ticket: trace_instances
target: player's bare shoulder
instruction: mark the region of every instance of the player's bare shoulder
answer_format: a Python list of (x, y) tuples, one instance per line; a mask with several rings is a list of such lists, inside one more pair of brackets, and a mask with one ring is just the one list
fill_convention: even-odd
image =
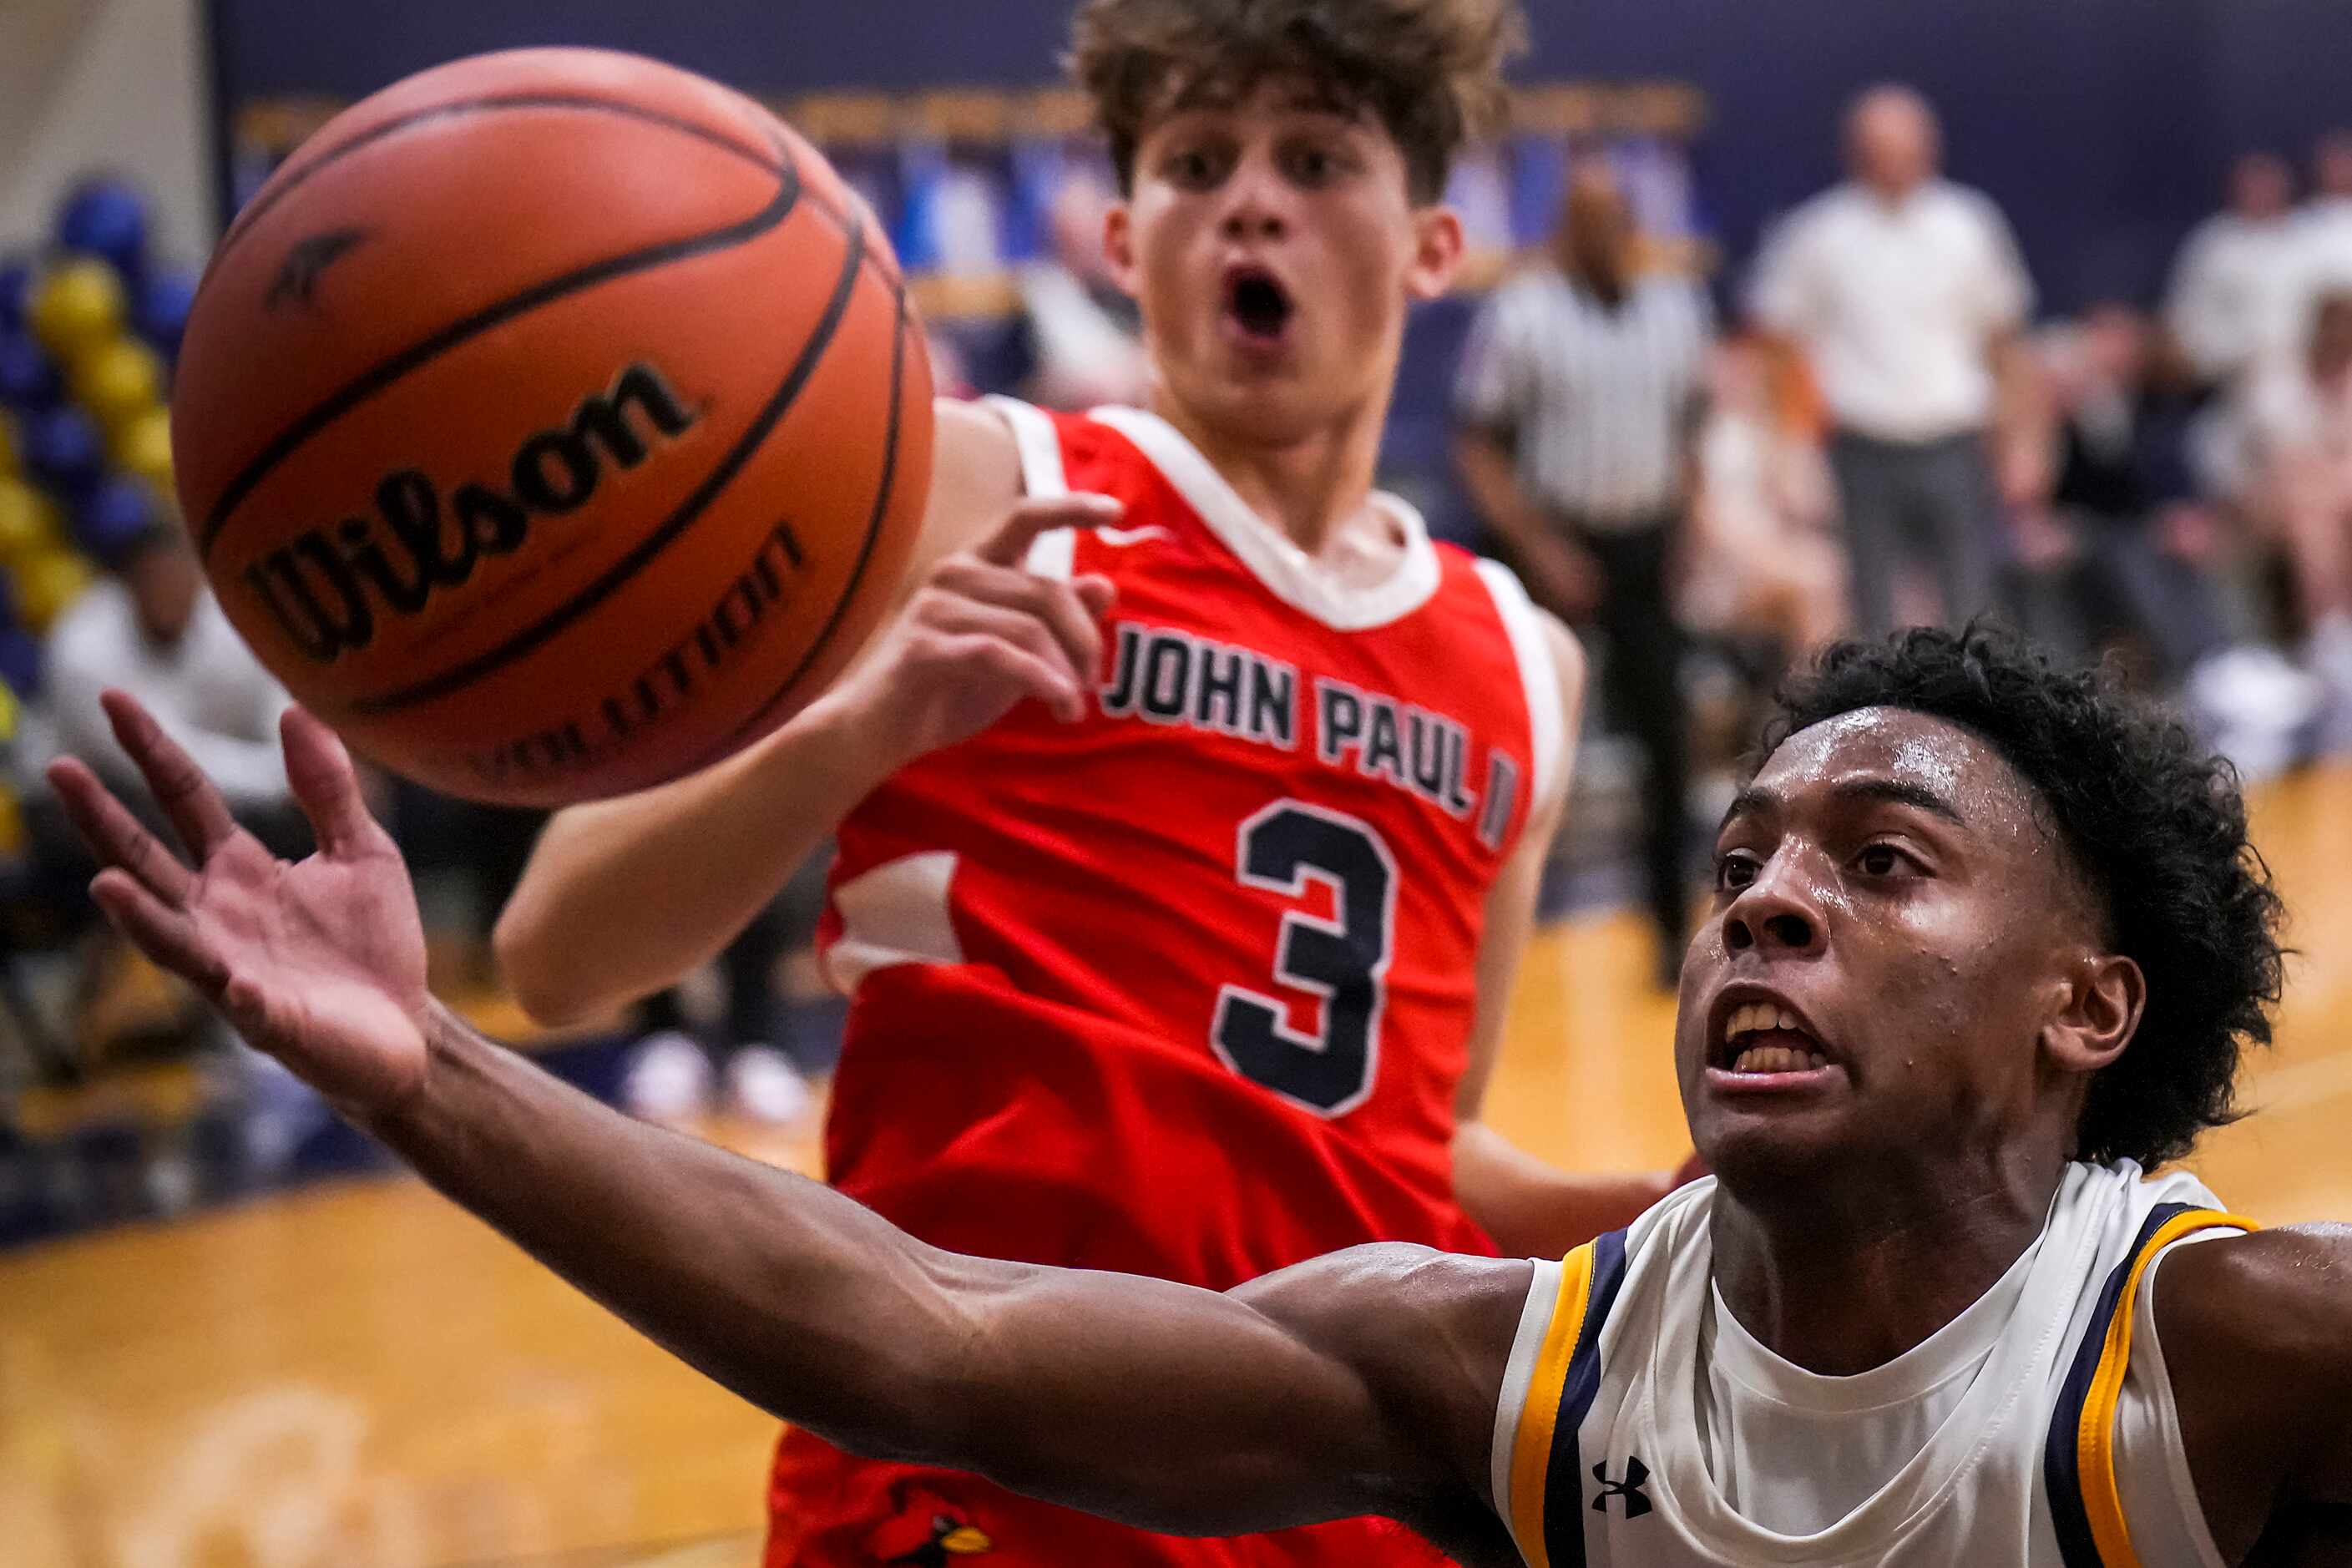
[(1000, 523), (1008, 509), (1022, 498), (1024, 489), (1019, 454), (1013, 433), (1004, 416), (984, 404), (958, 399), (936, 399), (932, 473), (922, 532), (908, 576), (912, 581), (942, 557), (972, 545)]
[(2347, 1527), (2352, 1506), (2352, 1226), (2330, 1225), (2271, 1230), (2182, 1247), (2163, 1263), (2155, 1301), (2156, 1321), (2198, 1494), (2225, 1560), (2242, 1562), (2256, 1543)]
[(1282, 1270), (1239, 1287), (1233, 1294), (1308, 1345), (1356, 1371), (1388, 1419), (1391, 1440), (1403, 1450), (1387, 1473), (1426, 1479), (1425, 1493), (1393, 1499), (1391, 1513), (1411, 1523), (1465, 1564), (1516, 1564), (1521, 1560), (1491, 1505), (1488, 1477), (1496, 1405), (1534, 1273), (1528, 1261), (1455, 1255), (1417, 1246), (1385, 1244), (1351, 1248)]

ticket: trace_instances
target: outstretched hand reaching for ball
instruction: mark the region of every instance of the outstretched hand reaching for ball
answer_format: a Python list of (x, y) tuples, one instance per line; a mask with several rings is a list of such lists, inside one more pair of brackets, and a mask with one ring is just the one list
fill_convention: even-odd
[(119, 741), (136, 763), (194, 863), (192, 868), (144, 827), (81, 761), (67, 757), (50, 765), (47, 777), (103, 868), (91, 884), (92, 896), (144, 953), (196, 986), (254, 1046), (269, 1052), (348, 1112), (362, 1117), (395, 1107), (415, 1094), (425, 1079), (430, 1001), (422, 927), (407, 870), (391, 837), (366, 810), (348, 752), (325, 724), (297, 707), (281, 722), (289, 780), (318, 837), (318, 852), (296, 864), (278, 859), (236, 823), (215, 784), (133, 698), (110, 690), (102, 700)]

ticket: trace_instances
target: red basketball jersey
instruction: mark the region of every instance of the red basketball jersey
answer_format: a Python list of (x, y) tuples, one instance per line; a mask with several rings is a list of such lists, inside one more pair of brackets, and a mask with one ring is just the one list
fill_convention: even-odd
[[(844, 821), (821, 944), (830, 975), (853, 999), (825, 1137), (832, 1182), (925, 1241), (986, 1257), (1143, 1273), (1220, 1289), (1324, 1252), (1382, 1239), (1491, 1253), (1451, 1194), (1454, 1094), (1466, 1061), (1486, 896), (1537, 801), (1559, 785), (1565, 748), (1556, 668), (1538, 616), (1508, 573), (1432, 541), (1411, 507), (1379, 498), (1407, 542), (1399, 566), (1376, 588), (1341, 588), (1257, 516), (1172, 426), (1135, 409), (1065, 416), (996, 399), (1018, 439), (1028, 493), (1102, 492), (1126, 503), (1118, 527), (1045, 535), (1027, 563), (1044, 575), (1106, 575), (1118, 589), (1086, 718), (1067, 725), (1029, 702), (979, 736), (902, 769)], [(819, 1551), (828, 1490), (920, 1481), (912, 1514), (995, 1514), (965, 1521), (1005, 1554), (1004, 1521), (1044, 1517), (970, 1479), (857, 1464), (796, 1435), (780, 1455), (774, 1563), (863, 1562), (845, 1536)], [(1270, 1544), (1160, 1540), (1054, 1511), (1053, 1543), (1031, 1560), (1198, 1564), (1265, 1561)], [(1361, 1562), (1379, 1528), (1359, 1521), (1278, 1537), (1282, 1558)]]

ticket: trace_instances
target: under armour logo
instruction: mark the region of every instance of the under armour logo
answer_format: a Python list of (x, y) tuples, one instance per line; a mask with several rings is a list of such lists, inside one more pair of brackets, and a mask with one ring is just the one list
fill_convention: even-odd
[(289, 302), (307, 308), (314, 306), (317, 285), (329, 266), (370, 237), (368, 232), (355, 227), (327, 231), (301, 240), (290, 248), (263, 301), (265, 309), (273, 310)]
[(1622, 1500), (1625, 1509), (1624, 1517), (1629, 1520), (1645, 1515), (1653, 1510), (1653, 1505), (1642, 1490), (1651, 1473), (1638, 1458), (1628, 1458), (1625, 1479), (1621, 1482), (1611, 1482), (1605, 1472), (1605, 1461), (1592, 1466), (1592, 1474), (1602, 1489), (1592, 1503), (1593, 1510), (1606, 1512), (1606, 1505), (1612, 1497)]

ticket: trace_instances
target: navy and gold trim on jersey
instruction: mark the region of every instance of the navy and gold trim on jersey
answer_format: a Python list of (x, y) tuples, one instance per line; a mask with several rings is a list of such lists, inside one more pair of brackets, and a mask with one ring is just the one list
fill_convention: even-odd
[(1513, 1440), (1509, 1471), (1508, 1523), (1531, 1568), (1580, 1568), (1584, 1562), (1582, 1476), (1578, 1433), (1600, 1384), (1601, 1332), (1626, 1275), (1625, 1232), (1617, 1230), (1577, 1248), (1563, 1258), (1559, 1284)]
[(2129, 1251), (2109, 1274), (2064, 1384), (2045, 1440), (2042, 1472), (2049, 1510), (2066, 1568), (2140, 1568), (2121, 1504), (2115, 1466), (2116, 1415), (2131, 1351), (2137, 1296), (2148, 1268), (2166, 1247), (2191, 1234), (2215, 1228), (2254, 1230), (2255, 1223), (2242, 1216), (2181, 1204), (2166, 1204), (2152, 1209)]

